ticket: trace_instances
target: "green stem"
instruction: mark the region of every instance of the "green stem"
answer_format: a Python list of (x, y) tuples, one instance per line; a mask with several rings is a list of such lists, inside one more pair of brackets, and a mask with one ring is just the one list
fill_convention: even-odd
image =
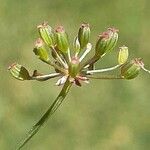
[(95, 63), (104, 56), (104, 55), (97, 57), (95, 54), (93, 57), (82, 64), (81, 62), (80, 69), (81, 71), (83, 68), (88, 66), (89, 68), (89, 66), (94, 64)]
[(69, 80), (69, 76), (63, 87), (60, 93), (57, 97), (53, 103), (46, 112), (41, 118), (31, 129), (28, 133), (26, 138), (22, 141), (20, 145), (16, 150), (20, 150), (34, 135), (38, 132), (40, 128), (48, 119), (58, 108), (62, 102), (65, 98), (68, 93), (70, 88), (72, 84)]
[(124, 79), (124, 77), (111, 75), (105, 75), (101, 76), (97, 76), (99, 77), (95, 76), (86, 76), (90, 79), (107, 79), (105, 80), (109, 79), (107, 80), (116, 79)]
[(31, 77), (30, 81), (31, 80), (44, 81), (48, 80), (49, 79), (61, 76), (61, 74), (59, 73), (53, 73), (45, 75), (40, 75)]
[(108, 68), (96, 70), (90, 70), (85, 73), (88, 74), (93, 73), (91, 74), (96, 73), (100, 73), (114, 70), (120, 67), (122, 65), (118, 65)]
[(92, 44), (90, 43), (88, 43), (86, 48), (83, 54), (82, 55), (79, 60), (81, 62), (85, 57), (91, 50), (92, 48)]
[(140, 67), (146, 72), (150, 73), (150, 70), (147, 69), (143, 66)]
[(48, 63), (47, 61), (48, 64), (52, 66), (56, 69), (57, 69), (63, 73), (66, 74), (66, 70), (64, 68), (60, 67), (54, 63), (49, 61)]
[(68, 67), (67, 63), (64, 62), (57, 52), (54, 47), (50, 48), (52, 49), (56, 56), (58, 60), (64, 67), (64, 68), (68, 68)]

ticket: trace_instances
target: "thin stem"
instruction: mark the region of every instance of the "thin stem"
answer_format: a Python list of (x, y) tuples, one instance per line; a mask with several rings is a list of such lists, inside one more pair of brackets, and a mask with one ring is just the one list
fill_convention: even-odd
[(88, 76), (88, 78), (93, 79), (111, 79), (109, 80), (114, 79), (124, 79), (124, 77), (111, 75), (107, 76), (109, 75), (104, 75), (106, 76), (93, 77), (95, 76)]
[(120, 67), (122, 65), (118, 65), (108, 68), (96, 70), (92, 70), (86, 71), (86, 74), (95, 73), (100, 73), (114, 70)]
[(91, 59), (87, 60), (85, 63), (81, 64), (81, 68), (80, 66), (81, 70), (84, 68), (88, 68), (91, 64), (92, 65), (102, 58), (103, 57), (106, 55), (104, 54), (100, 56), (98, 56), (94, 55)]
[(81, 46), (78, 51), (75, 53), (75, 57), (79, 57), (80, 53), (85, 50), (83, 49), (85, 48), (81, 48)]
[(79, 53), (80, 52), (76, 52), (75, 55), (76, 59), (78, 57)]
[(150, 70), (147, 69), (143, 66), (140, 67), (146, 72), (150, 73)]
[(70, 88), (72, 84), (69, 80), (69, 76), (63, 87), (60, 93), (52, 104), (41, 118), (31, 129), (28, 133), (27, 136), (16, 150), (20, 150), (35, 134), (39, 131), (40, 127), (42, 127), (42, 126), (55, 111), (56, 111), (63, 101), (68, 93)]
[(61, 75), (60, 73), (53, 73), (51, 74), (44, 75), (40, 75), (32, 77), (31, 76), (31, 80), (45, 81), (46, 80), (57, 77)]
[(92, 58), (88, 60), (84, 63), (80, 65), (80, 70), (83, 70), (81, 69), (86, 68), (92, 64), (93, 64), (99, 59), (101, 58), (96, 58), (94, 55)]
[(92, 46), (90, 42), (89, 44), (88, 42), (86, 50), (84, 52), (80, 58), (79, 61), (81, 62), (85, 57), (91, 50)]
[(52, 49), (56, 56), (58, 60), (64, 67), (65, 68), (67, 69), (68, 67), (67, 63), (64, 62), (57, 52), (54, 47), (50, 48)]
[(68, 53), (67, 51), (69, 62), (71, 62), (71, 55), (69, 47), (68, 49)]
[(65, 69), (61, 67), (60, 67), (54, 63), (50, 61), (48, 62), (47, 63), (52, 66), (56, 69), (60, 71), (65, 74), (67, 73)]

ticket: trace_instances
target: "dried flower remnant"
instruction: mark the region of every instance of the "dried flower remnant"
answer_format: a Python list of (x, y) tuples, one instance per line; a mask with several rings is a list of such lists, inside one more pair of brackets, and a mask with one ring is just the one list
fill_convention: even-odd
[[(49, 74), (45, 74), (38, 72), (40, 71), (35, 70), (31, 73), (24, 67), (16, 63), (12, 64), (8, 69), (13, 77), (21, 81), (28, 80), (45, 81), (54, 78), (58, 78), (56, 85), (60, 86), (63, 85), (62, 89), (57, 97), (52, 104), (41, 118), (31, 129), (28, 133), (26, 138), (22, 141), (17, 150), (21, 149), (34, 135), (38, 132), (40, 128), (57, 109), (65, 98), (69, 91), (72, 85), (76, 85), (81, 87), (83, 82), (89, 83), (90, 79), (132, 79), (136, 78), (139, 74), (141, 70), (150, 73), (150, 71), (145, 68), (143, 63), (141, 59), (137, 58), (132, 59), (128, 61), (128, 47), (124, 46), (120, 47), (117, 59), (118, 59), (118, 64), (114, 66), (109, 68), (99, 69), (94, 68), (95, 63), (101, 59), (102, 57), (106, 56), (107, 53), (112, 51), (116, 46), (118, 39), (118, 30), (114, 28), (109, 28), (104, 32), (100, 34), (97, 41), (94, 47), (90, 42), (90, 35), (91, 31), (88, 23), (83, 23), (80, 27), (74, 41), (72, 45), (69, 41), (68, 35), (65, 30), (63, 26), (59, 26), (55, 30), (45, 22), (37, 27), (39, 34), (40, 38), (37, 39), (33, 51), (37, 57), (45, 63), (49, 65), (54, 68), (54, 72)], [(92, 50), (93, 49), (95, 53), (92, 57), (85, 61), (85, 58)], [(113, 70), (120, 70), (118, 74), (109, 74)], [(108, 73), (104, 75), (105, 71)], [(99, 76), (96, 75), (99, 74)]]

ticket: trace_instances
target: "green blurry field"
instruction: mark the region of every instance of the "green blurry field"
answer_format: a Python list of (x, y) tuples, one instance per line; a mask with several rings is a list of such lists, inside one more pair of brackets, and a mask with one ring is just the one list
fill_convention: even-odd
[[(41, 116), (52, 102), (59, 92), (61, 88), (54, 85), (57, 80), (50, 80), (46, 82), (20, 82), (12, 78), (7, 70), (8, 65), (14, 62), (24, 65), (31, 70), (37, 69), (48, 74), (50, 68), (39, 61), (34, 55), (32, 51), (35, 39), (38, 37), (36, 26), (42, 22), (47, 21), (54, 27), (61, 25), (65, 27), (71, 39), (76, 35), (78, 28), (82, 22), (89, 22), (92, 29), (91, 41), (93, 42), (97, 39), (97, 35), (108, 27), (114, 27), (118, 28), (120, 37), (116, 50), (110, 54), (97, 64), (98, 68), (112, 66), (117, 63), (117, 56), (118, 47), (124, 45), (128, 46), (132, 57), (142, 57), (148, 69), (150, 66), (149, 60), (150, 54), (150, 2), (147, 0), (93, 0), (39, 0), (0, 0), (0, 65), (1, 63), (0, 73), (0, 150), (14, 150), (17, 145), (31, 127)], [(148, 150), (150, 146), (150, 91), (150, 75), (142, 72), (140, 76), (134, 80), (128, 81), (123, 81), (91, 80), (89, 84), (79, 88), (74, 86), (61, 107), (40, 131), (23, 150)]]

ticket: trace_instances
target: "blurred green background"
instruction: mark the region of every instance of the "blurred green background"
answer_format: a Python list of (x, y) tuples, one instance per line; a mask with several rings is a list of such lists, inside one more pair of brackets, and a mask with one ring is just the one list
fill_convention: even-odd
[[(150, 59), (150, 1), (148, 0), (57, 0), (0, 0), (0, 67), (0, 134), (0, 150), (13, 150), (31, 127), (41, 116), (52, 102), (59, 92), (61, 88), (54, 85), (56, 80), (50, 80), (46, 82), (20, 82), (12, 78), (7, 70), (8, 65), (14, 62), (18, 62), (31, 70), (37, 69), (45, 73), (49, 73), (49, 67), (38, 60), (34, 55), (32, 51), (35, 39), (38, 37), (36, 26), (46, 20), (51, 26), (55, 27), (59, 25), (63, 25), (72, 39), (76, 34), (80, 25), (83, 21), (90, 23), (92, 30), (91, 41), (93, 42), (97, 39), (97, 35), (108, 27), (113, 26), (119, 29), (119, 33), (120, 37), (116, 50), (110, 54), (97, 64), (97, 67), (101, 68), (115, 65), (117, 62), (117, 48), (123, 45), (128, 46), (132, 57), (142, 57), (147, 68), (150, 68), (149, 57)], [(138, 78), (130, 81), (91, 80), (89, 85), (85, 85), (80, 88), (74, 86), (61, 107), (33, 139), (26, 146), (23, 150), (115, 150), (148, 150), (150, 147), (150, 82), (150, 75), (142, 72)]]

